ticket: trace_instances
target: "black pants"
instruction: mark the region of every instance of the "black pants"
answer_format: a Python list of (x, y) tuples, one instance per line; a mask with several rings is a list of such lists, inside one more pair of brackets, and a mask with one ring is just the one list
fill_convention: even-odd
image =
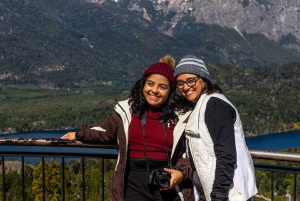
[(160, 191), (158, 186), (152, 185), (147, 184), (148, 178), (147, 166), (151, 169), (161, 169), (167, 165), (167, 161), (163, 160), (148, 160), (148, 165), (147, 164), (144, 159), (131, 159), (127, 161), (125, 176), (125, 180), (124, 189), (125, 201), (179, 201), (181, 200), (175, 188), (165, 191)]
[(165, 191), (160, 191), (158, 187), (154, 185), (148, 185), (147, 182), (147, 172), (131, 171), (130, 171), (127, 178), (127, 182), (125, 185), (125, 201), (179, 201), (181, 200), (175, 188)]

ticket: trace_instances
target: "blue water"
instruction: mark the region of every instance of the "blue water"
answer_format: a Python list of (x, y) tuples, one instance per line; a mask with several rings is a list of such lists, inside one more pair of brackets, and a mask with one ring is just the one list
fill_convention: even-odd
[[(70, 131), (39, 131), (37, 132), (26, 132), (14, 134), (4, 134), (0, 135), (0, 138), (36, 138), (55, 139), (59, 139), (60, 137), (68, 132), (72, 132)], [(62, 152), (62, 150), (65, 152), (71, 152), (80, 149), (81, 153), (99, 153), (99, 152), (103, 153), (114, 151), (116, 150), (107, 149), (93, 148), (79, 148), (71, 147), (67, 148), (57, 147), (42, 147), (42, 148), (38, 146), (30, 146), (30, 150), (28, 151), (34, 151), (43, 152), (47, 151), (56, 152)], [(18, 151), (23, 150), (28, 150), (28, 147), (24, 146), (19, 146), (17, 147)], [(0, 146), (0, 153), (4, 148), (2, 147), (4, 147), (8, 148), (12, 146)], [(16, 148), (15, 146), (14, 149)]]
[[(286, 149), (291, 148), (300, 147), (300, 131), (294, 131), (290, 132), (286, 132), (273, 134), (264, 135), (255, 137), (246, 137), (246, 143), (249, 149), (265, 150), (276, 151), (279, 149)], [(20, 146), (16, 147), (6, 146), (0, 146), (0, 154), (1, 156), (1, 151), (15, 149), (19, 151), (27, 151), (29, 150), (34, 152), (38, 152), (53, 151), (62, 153), (69, 152), (74, 152), (74, 151), (78, 152), (78, 149), (83, 153), (100, 153), (104, 154), (111, 153), (117, 153), (117, 151), (113, 149), (90, 148), (75, 148), (76, 147), (71, 148), (51, 147), (40, 147), (36, 146), (26, 147)], [(70, 131), (41, 131), (37, 132), (27, 132), (15, 134), (4, 134), (0, 135), (0, 138), (42, 138), (59, 139), (63, 135)], [(29, 160), (32, 162), (32, 159)]]
[[(246, 143), (249, 149), (269, 150), (274, 151), (281, 149), (300, 147), (300, 131), (293, 131), (291, 132), (276, 133), (272, 134), (264, 135), (253, 137), (246, 137)], [(35, 132), (26, 132), (14, 134), (4, 134), (0, 135), (0, 138), (44, 138), (59, 139), (61, 136), (70, 131), (39, 131)], [(74, 149), (78, 149), (76, 148), (70, 148), (70, 150)], [(86, 149), (82, 147), (82, 151)], [(46, 146), (42, 149), (47, 148)], [(89, 150), (91, 148), (86, 148), (87, 149)], [(0, 147), (0, 152), (1, 150), (1, 145)]]
[[(71, 153), (78, 152), (80, 149), (80, 153), (113, 154), (117, 154), (117, 151), (114, 149), (93, 148), (69, 147), (51, 147), (29, 146), (7, 146), (1, 145), (0, 148), (0, 157), (1, 155), (1, 151), (7, 151), (30, 152), (36, 152), (41, 153), (45, 152), (66, 153)], [(44, 131), (30, 132), (26, 132), (14, 134), (2, 134), (1, 133), (0, 138), (34, 138), (55, 139), (59, 139), (60, 137), (68, 132), (74, 131), (75, 130), (71, 130), (69, 131)], [(40, 161), (42, 157), (25, 157), (24, 161), (31, 163), (35, 163)], [(8, 159), (18, 160), (21, 161), (21, 157), (5, 157), (6, 161)], [(49, 162), (51, 158), (52, 157), (46, 157), (46, 160)], [(68, 158), (70, 159), (66, 159), (66, 162), (73, 159), (75, 158)], [(57, 161), (59, 162), (62, 160), (58, 158)]]
[(276, 151), (279, 149), (284, 149), (300, 147), (300, 131), (293, 131), (291, 132), (287, 132), (270, 134), (261, 136), (254, 137), (250, 137), (246, 138), (246, 143), (249, 149), (267, 150)]

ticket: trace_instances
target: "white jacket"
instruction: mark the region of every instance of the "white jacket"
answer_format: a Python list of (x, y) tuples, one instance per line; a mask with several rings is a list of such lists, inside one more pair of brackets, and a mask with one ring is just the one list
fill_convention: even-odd
[(196, 168), (197, 174), (199, 178), (207, 201), (211, 200), (210, 194), (211, 192), (215, 177), (216, 163), (216, 157), (214, 151), (214, 145), (211, 136), (205, 123), (205, 112), (207, 103), (211, 97), (216, 97), (230, 104), (236, 110), (236, 120), (234, 126), (235, 141), (236, 145), (237, 163), (235, 164), (235, 168), (233, 180), (233, 184), (230, 188), (229, 195), (229, 201), (245, 201), (257, 193), (254, 167), (252, 159), (245, 142), (242, 124), (238, 113), (236, 109), (224, 95), (216, 93), (210, 95), (202, 94), (194, 110), (191, 114), (185, 130), (186, 132), (186, 136), (188, 140), (192, 157)]

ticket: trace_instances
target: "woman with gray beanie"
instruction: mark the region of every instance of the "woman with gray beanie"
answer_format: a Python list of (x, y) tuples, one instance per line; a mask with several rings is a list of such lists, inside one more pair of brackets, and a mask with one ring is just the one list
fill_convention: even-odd
[(189, 118), (185, 129), (185, 133), (187, 141), (187, 150), (192, 166), (194, 172), (193, 177), (194, 188), (197, 195), (197, 200), (218, 201), (224, 200), (237, 201), (246, 201), (257, 193), (254, 168), (252, 159), (245, 142), (242, 123), (237, 110), (227, 98), (222, 93), (221, 88), (217, 85), (211, 83), (211, 77), (204, 62), (198, 57), (191, 55), (184, 56), (175, 68), (175, 76), (177, 87), (182, 96), (191, 102), (195, 103), (195, 107)]

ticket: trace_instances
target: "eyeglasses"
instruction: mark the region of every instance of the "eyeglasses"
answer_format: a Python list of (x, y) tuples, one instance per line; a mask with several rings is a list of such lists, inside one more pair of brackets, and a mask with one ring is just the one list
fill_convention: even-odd
[(195, 85), (197, 80), (201, 77), (196, 77), (194, 78), (189, 78), (185, 81), (178, 81), (177, 84), (178, 89), (179, 88), (183, 88), (185, 83), (189, 86), (191, 87)]

